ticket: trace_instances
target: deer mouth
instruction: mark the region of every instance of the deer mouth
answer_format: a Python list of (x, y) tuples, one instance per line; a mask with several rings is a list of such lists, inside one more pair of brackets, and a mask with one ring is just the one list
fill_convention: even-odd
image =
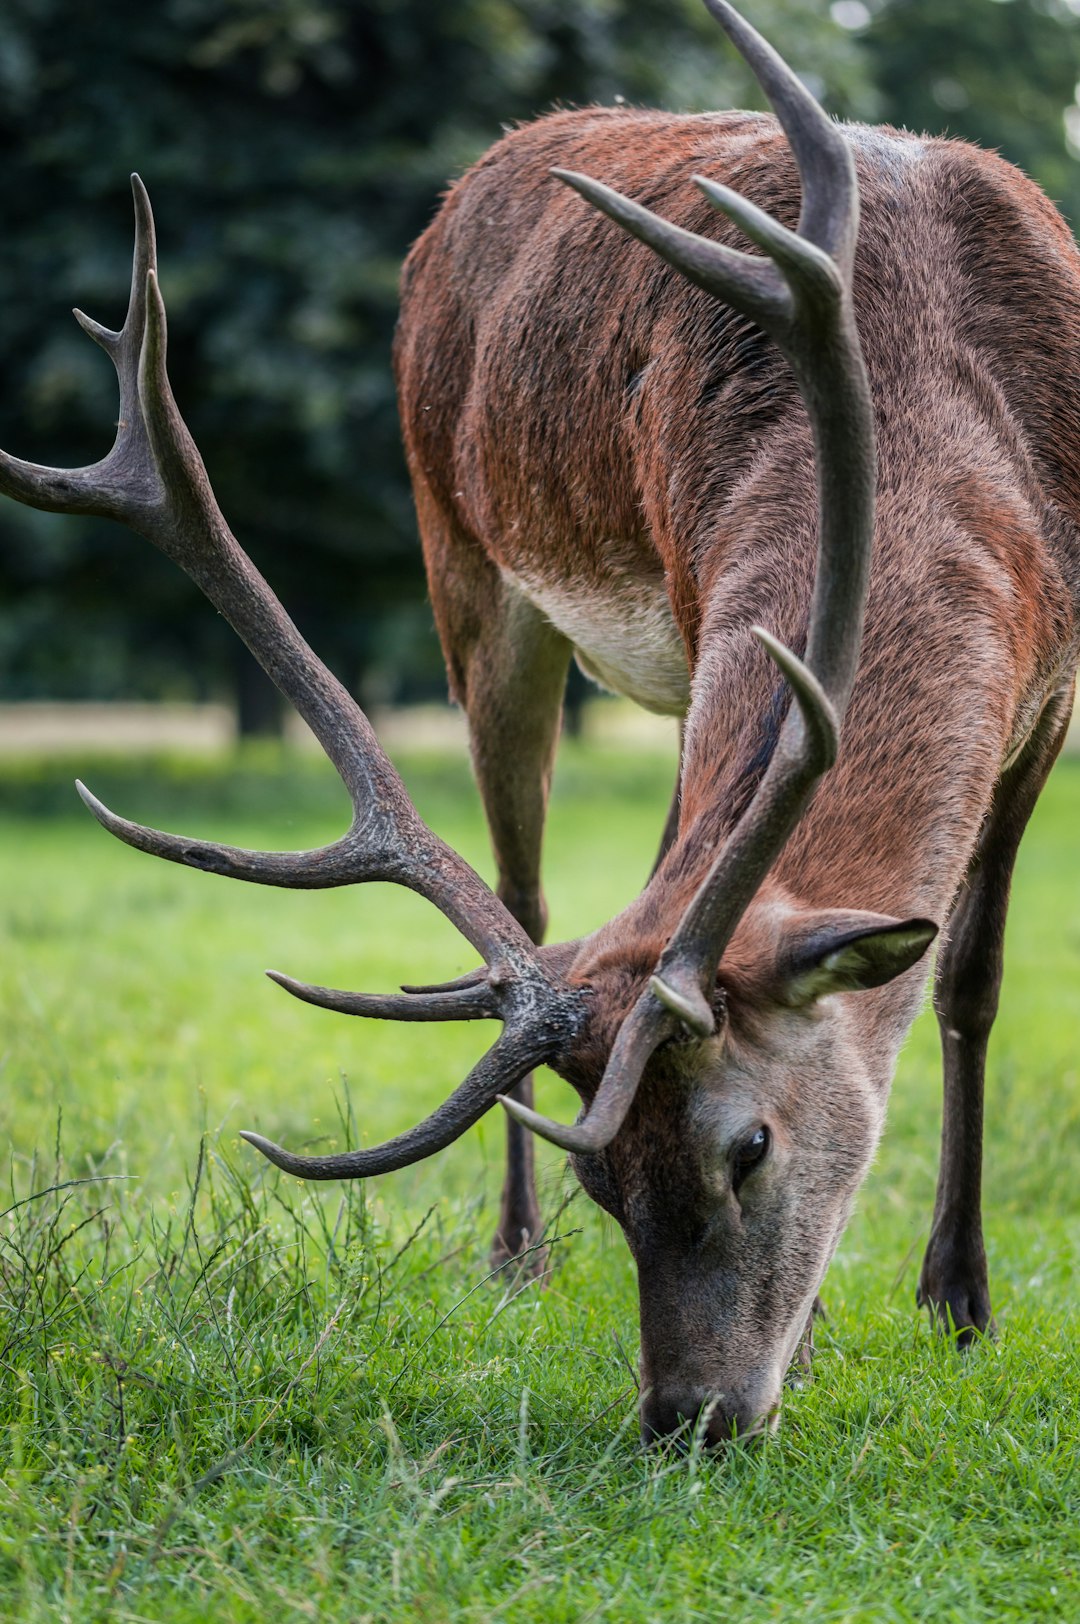
[(755, 1445), (777, 1432), (780, 1422), (781, 1399), (760, 1413), (741, 1411), (739, 1406), (725, 1408), (723, 1394), (718, 1394), (698, 1404), (692, 1399), (676, 1400), (657, 1398), (646, 1392), (641, 1405), (641, 1441), (648, 1448), (665, 1448), (679, 1454), (689, 1454), (696, 1448), (711, 1454), (733, 1446)]

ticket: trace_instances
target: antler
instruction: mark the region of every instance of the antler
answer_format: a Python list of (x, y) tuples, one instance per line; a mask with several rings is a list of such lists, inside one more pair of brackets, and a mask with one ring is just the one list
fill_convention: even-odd
[(136, 224), (131, 294), (123, 329), (113, 333), (76, 310), (78, 322), (112, 358), (120, 383), (120, 416), (113, 449), (96, 465), (69, 471), (42, 467), (0, 453), (0, 490), (26, 504), (51, 511), (111, 516), (142, 534), (181, 566), (227, 619), (319, 740), (349, 791), (355, 813), (349, 832), (329, 846), (306, 852), (254, 852), (159, 832), (117, 817), (80, 784), (78, 792), (100, 823), (125, 843), (168, 860), (244, 880), (293, 888), (325, 888), (372, 880), (392, 881), (432, 901), (485, 959), (487, 967), (443, 988), (419, 988), (393, 998), (339, 994), (274, 977), (297, 996), (362, 1015), (426, 1020), (499, 1018), (505, 1022), (504, 1034), (450, 1098), (420, 1126), (380, 1147), (325, 1159), (294, 1157), (254, 1135), (244, 1135), (281, 1166), (313, 1178), (361, 1176), (406, 1165), (450, 1143), (531, 1069), (571, 1038), (583, 1019), (584, 994), (567, 987), (555, 968), (471, 867), (424, 824), (361, 709), (308, 646), (271, 590), (237, 543), (218, 507), (201, 459), (173, 398), (166, 368), (166, 317), (157, 281), (154, 224), (147, 193), (137, 175), (132, 177)]
[(694, 178), (711, 203), (736, 223), (766, 257), (751, 255), (685, 231), (589, 177), (559, 170), (554, 173), (692, 281), (749, 317), (773, 338), (791, 364), (813, 431), (819, 502), (818, 559), (805, 663), (760, 626), (753, 633), (787, 679), (795, 699), (756, 797), (715, 860), (660, 957), (651, 983), (627, 1018), (592, 1106), (580, 1125), (563, 1128), (505, 1097), (501, 1102), (514, 1117), (571, 1152), (586, 1154), (604, 1148), (625, 1120), (649, 1056), (680, 1024), (703, 1039), (714, 1031), (713, 998), (717, 967), (742, 915), (836, 757), (839, 731), (854, 681), (861, 640), (873, 528), (876, 471), (872, 405), (851, 305), (851, 273), (858, 226), (858, 186), (848, 141), (771, 46), (724, 0), (704, 1), (744, 57), (769, 97), (795, 155), (803, 185), (798, 232), (790, 231), (746, 199), (705, 177)]

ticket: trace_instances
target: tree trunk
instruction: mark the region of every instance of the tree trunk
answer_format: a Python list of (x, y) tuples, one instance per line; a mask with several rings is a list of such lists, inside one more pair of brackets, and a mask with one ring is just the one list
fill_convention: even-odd
[(285, 704), (277, 689), (244, 647), (237, 645), (234, 663), (234, 697), (238, 737), (243, 739), (257, 737), (282, 738), (284, 734)]

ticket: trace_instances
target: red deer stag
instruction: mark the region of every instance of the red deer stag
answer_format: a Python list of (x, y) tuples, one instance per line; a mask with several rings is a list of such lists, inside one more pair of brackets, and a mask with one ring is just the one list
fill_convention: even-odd
[[(454, 188), (408, 260), (396, 357), (403, 420), (436, 616), (456, 697), (465, 706), (498, 868), (497, 896), (424, 825), (352, 698), (313, 655), (229, 532), (169, 388), (149, 203), (135, 181), (137, 233), (131, 302), (121, 333), (78, 318), (116, 363), (122, 401), (115, 447), (96, 467), (64, 473), (4, 458), (2, 488), (19, 500), (58, 511), (109, 514), (139, 531), (189, 571), (312, 727), (352, 793), (356, 816), (347, 835), (317, 852), (257, 854), (139, 828), (81, 793), (104, 827), (137, 848), (205, 870), (271, 885), (314, 888), (389, 879), (430, 898), (483, 956), (484, 966), (452, 983), (372, 997), (277, 980), (308, 1002), (362, 1016), (408, 1020), (501, 1019), (502, 1036), (428, 1120), (378, 1148), (307, 1158), (247, 1135), (276, 1164), (304, 1178), (363, 1177), (401, 1167), (449, 1145), (500, 1098), (512, 1117), (499, 1244), (510, 1253), (539, 1232), (528, 1130), (569, 1149), (582, 1185), (623, 1227), (640, 1275), (643, 1435), (665, 1436), (696, 1416), (707, 1443), (762, 1430), (776, 1417), (784, 1375), (879, 1137), (898, 1048), (923, 996), (925, 948), (944, 924), (935, 991), (945, 1051), (945, 1117), (940, 1190), (919, 1295), (964, 1340), (991, 1323), (979, 1205), (983, 1061), (997, 999), (1010, 871), (1025, 822), (1060, 744), (1070, 703), (1080, 592), (1080, 265), (1064, 224), (1036, 188), (1003, 161), (962, 144), (832, 123), (769, 46), (722, 0), (705, 2), (756, 72), (777, 114), (678, 116), (621, 109), (559, 112), (506, 136)], [(634, 904), (588, 938), (544, 949), (538, 853), (564, 680), (572, 653), (604, 682), (685, 721), (679, 793), (654, 873)], [(531, 1109), (529, 1072), (543, 1061), (569, 1079), (584, 1101), (576, 1126), (550, 1123)]]

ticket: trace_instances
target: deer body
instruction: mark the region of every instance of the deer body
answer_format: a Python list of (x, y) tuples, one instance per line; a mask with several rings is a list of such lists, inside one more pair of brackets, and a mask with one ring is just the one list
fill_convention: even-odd
[[(944, 925), (935, 992), (946, 1066), (941, 1178), (919, 1294), (962, 1343), (991, 1325), (980, 1207), (983, 1066), (997, 999), (1010, 877), (1019, 838), (1064, 734), (1080, 643), (1080, 257), (1050, 204), (1008, 164), (963, 145), (832, 124), (790, 70), (725, 0), (704, 0), (763, 84), (780, 121), (746, 113), (687, 118), (613, 110), (554, 114), (505, 138), (454, 189), (407, 263), (396, 362), (404, 430), (435, 611), (454, 694), (464, 706), (498, 869), (497, 895), (422, 822), (361, 711), (312, 652), (230, 532), (171, 393), (150, 202), (135, 179), (136, 252), (128, 314), (119, 333), (78, 318), (115, 363), (122, 397), (114, 449), (93, 468), (55, 471), (0, 453), (0, 489), (35, 507), (115, 516), (165, 551), (196, 580), (309, 723), (349, 789), (355, 817), (346, 835), (313, 853), (254, 853), (138, 827), (81, 792), (99, 822), (133, 847), (219, 875), (302, 889), (388, 879), (427, 896), (485, 961), (454, 983), (371, 996), (273, 978), (304, 1001), (364, 1018), (501, 1020), (502, 1036), (428, 1119), (381, 1146), (310, 1158), (245, 1133), (274, 1163), (304, 1178), (368, 1177), (420, 1160), (454, 1140), (499, 1100), (511, 1119), (496, 1255), (508, 1257), (540, 1235), (530, 1129), (566, 1148), (587, 1191), (620, 1222), (639, 1268), (644, 1436), (666, 1435), (699, 1418), (707, 1442), (758, 1432), (776, 1418), (782, 1380), (880, 1134), (897, 1052), (924, 991), (923, 953)], [(616, 918), (583, 940), (543, 949), (540, 843), (566, 673), (575, 650), (588, 671), (684, 726), (679, 792), (650, 882)], [(546, 1061), (576, 1086), (585, 1109), (572, 1127), (533, 1111), (531, 1069)]]
[[(407, 263), (397, 357), (404, 429), (418, 491), (432, 593), (456, 691), (467, 694), (446, 581), (467, 572), (500, 577), (496, 591), (538, 611), (605, 683), (655, 710), (689, 719), (683, 794), (691, 818), (718, 806), (729, 817), (730, 788), (776, 713), (776, 675), (749, 647), (745, 626), (757, 619), (797, 645), (804, 632), (813, 576), (816, 517), (809, 426), (788, 366), (764, 335), (615, 231), (549, 178), (554, 164), (608, 177), (687, 229), (736, 241), (690, 183), (693, 171), (714, 174), (790, 225), (799, 213), (799, 177), (776, 121), (748, 113), (688, 117), (597, 109), (552, 115), (505, 138), (455, 188)], [(857, 823), (859, 840), (827, 841), (854, 872), (843, 887), (864, 898), (867, 827), (879, 829), (887, 871), (871, 880), (891, 901), (900, 884), (939, 913), (952, 899), (1002, 765), (1020, 749), (1051, 694), (1073, 671), (1080, 582), (1080, 393), (1080, 259), (1062, 221), (1035, 186), (1002, 161), (963, 144), (852, 128), (863, 205), (853, 295), (877, 412), (879, 506), (864, 665), (844, 753), (860, 760), (831, 774), (780, 868), (800, 858), (815, 831)], [(929, 780), (920, 803), (893, 795), (897, 777)], [(921, 850), (934, 872), (918, 873)]]
[[(642, 897), (582, 946), (571, 974), (596, 986), (606, 976), (642, 986), (718, 846), (744, 811), (773, 749), (784, 708), (784, 689), (748, 628), (755, 621), (804, 647), (818, 532), (810, 426), (788, 365), (762, 332), (589, 212), (548, 176), (553, 165), (600, 178), (696, 234), (740, 242), (690, 182), (696, 171), (726, 183), (793, 228), (800, 204), (799, 173), (777, 122), (752, 113), (695, 117), (595, 109), (554, 114), (507, 136), (452, 191), (408, 261), (395, 360), (433, 602), (453, 687), (468, 716), (502, 878), (502, 895), (534, 931), (545, 914), (539, 895), (539, 832), (559, 700), (559, 681), (535, 681), (529, 655), (506, 646), (532, 625), (536, 672), (559, 671), (573, 648), (587, 673), (656, 711), (685, 717), (678, 830)], [(922, 998), (925, 968), (908, 970), (877, 990), (831, 998), (808, 1013), (783, 1009), (776, 965), (791, 934), (821, 909), (947, 920), (979, 865), (987, 830), (1006, 893), (1011, 856), (998, 856), (992, 808), (1003, 800), (1011, 832), (1056, 752), (1080, 648), (1080, 261), (1069, 233), (1041, 193), (1009, 164), (961, 143), (850, 129), (862, 201), (852, 295), (873, 395), (878, 450), (878, 506), (860, 672), (836, 765), (744, 915), (719, 970), (729, 1016), (728, 1045), (745, 1029), (743, 1064), (757, 1075), (756, 1108), (762, 1111), (762, 1076), (773, 1119), (790, 1122), (793, 1140), (818, 1135), (837, 1164), (833, 1201), (804, 1190), (794, 1228), (809, 1255), (799, 1281), (788, 1280), (785, 1335), (763, 1367), (760, 1302), (729, 1302), (710, 1322), (708, 1282), (694, 1276), (690, 1235), (708, 1203), (708, 1120), (739, 1068), (716, 1060), (710, 1100), (687, 1086), (654, 1086), (606, 1154), (577, 1164), (589, 1191), (623, 1221), (642, 1278), (643, 1380), (658, 1395), (651, 1414), (656, 1432), (724, 1388), (744, 1395), (742, 1427), (774, 1402), (812, 1298), (884, 1123), (885, 1102), (901, 1042)], [(978, 1149), (951, 1132), (954, 1167), (942, 1166), (945, 1201), (961, 1202), (959, 1261), (951, 1238), (923, 1293), (944, 1320), (984, 1331), (990, 1320), (979, 1224)], [(973, 1024), (981, 1029), (996, 997), (1001, 919), (981, 918), (974, 953), (985, 961)], [(657, 1189), (675, 1180), (672, 1210), (639, 1217), (637, 1237), (624, 1192)], [(948, 985), (960, 946), (942, 951), (945, 1047), (959, 1043)], [(510, 1177), (505, 1199), (527, 1229), (530, 1203)], [(479, 618), (459, 613), (463, 580), (471, 603), (489, 606)], [(510, 832), (528, 800), (530, 842)]]

